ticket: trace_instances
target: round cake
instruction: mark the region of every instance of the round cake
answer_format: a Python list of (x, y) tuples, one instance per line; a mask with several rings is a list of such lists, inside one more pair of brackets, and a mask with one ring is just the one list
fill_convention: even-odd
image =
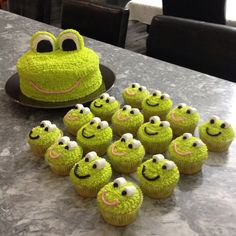
[(17, 70), (19, 75), (21, 92), (26, 96), (35, 100), (47, 102), (62, 102), (82, 98), (96, 91), (102, 84), (102, 76), (99, 67), (99, 56), (92, 50), (85, 47), (83, 37), (75, 30), (68, 29), (60, 33), (58, 38), (48, 32), (41, 31), (34, 34), (31, 39), (30, 44), (30, 50), (20, 57), (17, 63)]

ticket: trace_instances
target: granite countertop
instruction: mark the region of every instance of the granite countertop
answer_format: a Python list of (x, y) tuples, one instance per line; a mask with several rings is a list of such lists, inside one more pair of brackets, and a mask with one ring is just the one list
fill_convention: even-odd
[[(228, 152), (220, 154), (209, 153), (209, 158), (200, 173), (190, 176), (182, 175), (174, 194), (170, 199), (158, 201), (145, 197), (139, 216), (134, 223), (126, 227), (114, 227), (104, 222), (97, 209), (95, 199), (84, 199), (77, 195), (68, 177), (59, 177), (52, 173), (43, 160), (35, 160), (26, 142), (26, 136), (30, 129), (35, 126), (42, 120), (47, 119), (51, 120), (64, 130), (62, 118), (68, 109), (54, 110), (45, 110), (23, 107), (13, 102), (5, 94), (4, 87), (8, 78), (16, 72), (16, 61), (29, 47), (29, 39), (34, 32), (40, 30), (48, 30), (58, 35), (59, 29), (0, 10), (0, 123), (1, 127), (0, 134), (0, 235), (78, 235), (82, 236), (119, 235), (149, 235), (182, 236), (199, 235), (203, 236), (216, 235), (236, 235), (236, 141), (233, 142)], [(235, 129), (236, 99), (236, 84), (160, 61), (119, 48), (90, 39), (85, 38), (85, 44), (98, 52), (102, 63), (112, 69), (116, 75), (117, 81), (109, 93), (122, 102), (121, 91), (132, 82), (138, 82), (151, 90), (158, 89), (169, 94), (176, 105), (182, 101), (197, 108), (201, 116), (200, 124), (214, 114), (230, 121)], [(132, 175), (126, 177), (133, 179)]]

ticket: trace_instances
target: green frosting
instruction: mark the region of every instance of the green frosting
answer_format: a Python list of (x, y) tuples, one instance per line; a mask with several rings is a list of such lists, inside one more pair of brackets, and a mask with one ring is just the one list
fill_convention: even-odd
[[(114, 182), (109, 183), (102, 188), (99, 192), (97, 196), (98, 207), (102, 209), (104, 211), (112, 213), (117, 215), (122, 214), (126, 214), (134, 211), (141, 206), (143, 199), (142, 193), (139, 187), (133, 183), (127, 181), (125, 185), (114, 187)], [(134, 186), (135, 188), (135, 192), (130, 196), (126, 195), (122, 195), (122, 192), (127, 190), (125, 188), (130, 186)], [(115, 203), (117, 204), (112, 205), (108, 205), (109, 203), (111, 204)]]
[(69, 132), (73, 134), (74, 135), (76, 135), (77, 131), (85, 124), (89, 122), (94, 116), (92, 112), (88, 109), (90, 108), (84, 108), (82, 104), (77, 104), (74, 108), (67, 112), (68, 113), (64, 116), (63, 121)]
[(170, 155), (171, 160), (180, 162), (184, 164), (185, 165), (186, 164), (203, 163), (208, 157), (208, 150), (206, 144), (203, 143), (200, 138), (194, 137), (188, 133), (186, 133), (172, 141), (170, 145), (168, 150)]
[(68, 140), (67, 142), (62, 142), (61, 139), (65, 138), (65, 136), (58, 140), (58, 142), (49, 147), (45, 155), (45, 159), (49, 166), (68, 167), (72, 166), (81, 159), (82, 159), (83, 151), (81, 147), (74, 141), (70, 141), (68, 137), (67, 136)]
[(141, 85), (137, 83), (133, 83), (128, 87), (123, 90), (122, 95), (125, 102), (125, 104), (131, 105), (132, 107), (136, 107), (140, 109), (143, 107), (141, 105), (143, 100), (150, 95), (149, 91), (143, 86), (139, 86)]
[[(139, 168), (137, 169), (137, 173), (140, 181), (142, 185), (151, 189), (160, 191), (173, 187), (178, 183), (179, 179), (179, 172), (177, 166), (172, 162), (168, 160), (163, 157), (164, 158), (160, 160), (153, 158), (150, 159), (141, 164)], [(153, 157), (158, 156), (157, 154)]]
[[(110, 164), (106, 162), (104, 158), (101, 158), (97, 156), (94, 159), (90, 160), (86, 159), (86, 157), (81, 160), (77, 163), (74, 166), (71, 170), (70, 175), (70, 179), (73, 184), (77, 186), (81, 186), (90, 189), (92, 189), (105, 184), (110, 180), (112, 174), (112, 170)], [(98, 160), (102, 160), (105, 164), (104, 166), (100, 167), (99, 168), (99, 164), (96, 164)]]
[[(91, 49), (84, 47), (84, 42), (82, 37), (76, 30), (66, 30), (61, 33), (57, 39), (51, 34), (47, 32), (38, 32), (32, 36), (31, 43), (31, 49), (22, 56), (19, 59), (17, 63), (17, 69), (20, 79), (20, 88), (23, 94), (36, 100), (51, 102), (67, 101), (84, 97), (96, 91), (102, 85), (102, 78), (99, 67), (99, 59), (97, 54)], [(37, 52), (37, 48), (43, 41), (47, 41), (52, 47), (52, 51), (46, 52)], [(76, 46), (76, 50), (63, 50), (63, 44), (66, 40), (72, 42)]]
[(102, 119), (109, 121), (110, 121), (113, 114), (120, 108), (120, 104), (114, 97), (110, 97), (109, 94), (105, 93), (91, 103), (90, 108), (91, 110), (94, 114)]

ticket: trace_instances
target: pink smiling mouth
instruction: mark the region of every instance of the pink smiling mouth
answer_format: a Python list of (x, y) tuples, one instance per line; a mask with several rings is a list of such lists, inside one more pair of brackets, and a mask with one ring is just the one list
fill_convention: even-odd
[(59, 158), (61, 155), (61, 153), (57, 153), (52, 149), (50, 149), (49, 152), (49, 156), (53, 159)]
[(117, 115), (117, 119), (120, 121), (125, 121), (129, 119), (131, 118), (127, 116), (125, 117), (121, 117), (120, 115), (120, 111)]
[(79, 87), (81, 79), (79, 80), (70, 87), (66, 89), (62, 90), (51, 90), (45, 89), (40, 86), (36, 83), (31, 80), (29, 80), (30, 85), (35, 89), (40, 92), (46, 94), (63, 94), (68, 93), (75, 89), (75, 88)]
[(106, 195), (106, 194), (109, 192), (105, 191), (103, 193), (102, 191), (102, 196), (101, 196), (103, 203), (109, 206), (115, 206), (119, 204), (119, 200), (118, 199), (112, 200), (114, 201), (109, 201), (105, 199)]
[(79, 118), (78, 116), (74, 116), (69, 114), (67, 116), (66, 114), (66, 119), (71, 121), (75, 121), (80, 119)]
[(171, 115), (172, 119), (177, 122), (182, 122), (186, 119), (183, 117), (177, 117), (175, 113), (173, 112)]
[(185, 152), (181, 152), (181, 151), (177, 149), (177, 145), (178, 144), (174, 143), (174, 149), (175, 153), (176, 153), (181, 156), (187, 156), (192, 154), (193, 153), (189, 151)]
[(126, 89), (126, 93), (130, 96), (132, 96), (136, 95), (136, 92), (129, 91), (129, 89)]
[(118, 156), (123, 156), (127, 153), (123, 152), (118, 152), (115, 150), (115, 146), (116, 145), (112, 144), (112, 150), (111, 151), (113, 155)]

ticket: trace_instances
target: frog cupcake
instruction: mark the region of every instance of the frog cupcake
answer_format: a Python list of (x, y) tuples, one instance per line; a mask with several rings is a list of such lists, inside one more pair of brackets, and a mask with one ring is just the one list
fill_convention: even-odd
[(45, 159), (48, 164), (53, 172), (59, 175), (60, 175), (64, 176), (69, 175), (71, 169), (77, 161), (78, 162), (81, 158), (82, 160), (83, 151), (81, 147), (74, 141), (71, 141), (69, 137), (65, 136), (62, 136), (57, 142), (50, 146), (46, 152), (45, 157)]
[(160, 121), (160, 118), (157, 116), (152, 116), (149, 120), (149, 122), (143, 124), (139, 129), (137, 133), (138, 139), (141, 141), (145, 148), (146, 152), (151, 154), (160, 153), (166, 152), (171, 141), (173, 136), (172, 131), (172, 130), (168, 121)]
[(81, 127), (77, 133), (77, 142), (82, 146), (84, 153), (87, 153), (91, 151), (96, 151), (97, 155), (101, 156), (105, 154), (108, 147), (112, 139), (112, 130), (109, 126), (107, 122), (108, 121), (101, 121), (101, 119), (97, 117), (94, 117), (90, 122)]
[(86, 197), (96, 197), (99, 190), (105, 185), (109, 182), (112, 174), (112, 170), (110, 164), (103, 158), (99, 158), (101, 157), (97, 156), (96, 152), (88, 152), (84, 158), (74, 165), (70, 172), (70, 179), (72, 183), (75, 187), (77, 191), (81, 196)]
[(33, 128), (32, 128), (27, 137), (27, 141), (29, 144), (34, 155), (38, 157), (44, 157), (44, 155), (47, 149), (60, 138), (63, 134), (61, 130), (54, 124), (53, 124), (48, 120), (43, 120), (40, 124), (40, 125)]
[(125, 133), (127, 134), (122, 135), (121, 139), (117, 141), (110, 145), (107, 151), (107, 154), (109, 158), (109, 160), (112, 166), (117, 172), (122, 173), (130, 173), (135, 172), (137, 168), (142, 162), (143, 158), (145, 154), (145, 150), (143, 146), (139, 140), (133, 139), (133, 135), (129, 133)]
[(177, 184), (179, 180), (179, 172), (177, 167), (175, 163), (164, 158), (165, 157), (161, 154), (156, 154), (150, 159), (146, 161), (141, 165), (140, 166), (137, 171), (138, 177), (140, 181), (140, 186), (143, 192), (143, 193), (152, 198), (159, 199), (167, 198), (168, 197), (173, 193), (174, 189)]
[(120, 103), (115, 99), (116, 98), (108, 95), (110, 94), (106, 93), (103, 93), (100, 97), (93, 101), (90, 106), (91, 111), (97, 116), (101, 118), (103, 120), (110, 122), (113, 114), (120, 108)]
[(175, 162), (175, 163), (178, 167), (180, 173), (187, 174), (193, 174), (198, 172), (201, 171), (202, 166), (207, 158), (208, 158), (208, 150), (206, 144), (203, 143), (200, 138), (193, 137), (191, 133), (184, 133), (183, 135), (179, 137), (172, 141), (169, 147), (168, 152), (169, 150), (170, 159)]
[(125, 102), (125, 104), (130, 105), (133, 107), (135, 107), (141, 109), (142, 107), (142, 102), (146, 97), (150, 95), (150, 94), (146, 87), (144, 86), (142, 86), (138, 83), (132, 83), (131, 85), (123, 90), (122, 95)]
[(77, 132), (82, 126), (90, 121), (94, 116), (88, 107), (85, 107), (81, 104), (76, 104), (75, 107), (68, 112), (67, 113), (64, 117), (63, 120), (64, 124), (66, 127), (68, 132), (73, 135), (76, 136)]
[(173, 131), (174, 136), (176, 136), (176, 137), (181, 135), (184, 133), (190, 133), (194, 134), (194, 131), (198, 123), (200, 118), (199, 114), (196, 109), (192, 107), (187, 105), (184, 103), (180, 103), (177, 107), (170, 111), (167, 116), (167, 119), (170, 123), (171, 127)]
[(106, 222), (115, 226), (124, 226), (130, 224), (135, 221), (139, 211), (140, 206), (142, 205), (143, 197), (142, 193), (139, 187), (133, 183), (125, 180), (122, 176), (109, 183), (102, 188), (99, 192), (97, 196), (97, 201), (98, 207), (103, 217)]
[(166, 118), (167, 113), (169, 112), (172, 106), (172, 100), (171, 100), (169, 95), (165, 93), (162, 93), (158, 90), (156, 90), (149, 96), (144, 99), (142, 103), (142, 108), (144, 115), (146, 121), (148, 121), (151, 116), (158, 116), (162, 119), (160, 120), (165, 120)]
[(234, 130), (233, 129), (229, 122), (222, 120), (217, 116), (212, 116), (209, 120), (209, 121), (202, 124), (199, 128), (199, 133), (200, 137), (204, 143), (206, 143), (207, 146), (209, 151), (216, 152), (222, 152), (227, 151), (235, 136)]
[(138, 108), (133, 108), (129, 105), (125, 105), (122, 109), (120, 109), (112, 116), (112, 120), (113, 128), (114, 132), (120, 136), (126, 133), (131, 133), (135, 136), (138, 129), (142, 124), (144, 122), (144, 118), (143, 115)]

